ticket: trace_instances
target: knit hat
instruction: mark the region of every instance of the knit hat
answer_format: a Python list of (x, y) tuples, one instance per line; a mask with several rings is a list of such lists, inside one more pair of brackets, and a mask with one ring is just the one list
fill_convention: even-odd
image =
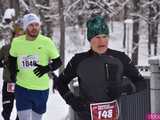
[(104, 20), (104, 18), (100, 16), (95, 16), (97, 17), (94, 17), (88, 20), (87, 23), (87, 38), (89, 41), (94, 37), (97, 35), (103, 34), (108, 35), (109, 35), (109, 30), (107, 25)]
[(40, 18), (36, 15), (32, 13), (24, 15), (23, 20), (23, 26), (24, 32), (28, 26), (29, 25), (32, 23), (37, 22), (35, 23), (39, 23), (39, 25), (41, 25)]

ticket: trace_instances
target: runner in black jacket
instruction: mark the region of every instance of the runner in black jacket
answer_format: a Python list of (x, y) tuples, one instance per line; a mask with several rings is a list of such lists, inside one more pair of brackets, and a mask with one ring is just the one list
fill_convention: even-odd
[[(111, 101), (117, 99), (121, 96), (121, 93), (125, 91), (129, 92), (132, 90), (131, 86), (122, 86), (122, 77), (125, 76), (131, 79), (134, 84), (135, 84), (137, 92), (145, 89), (146, 85), (144, 79), (133, 64), (130, 58), (122, 52), (114, 50), (108, 48), (108, 37), (109, 33), (107, 25), (105, 23), (103, 17), (97, 16), (87, 22), (87, 36), (91, 46), (91, 48), (89, 51), (77, 54), (71, 59), (66, 68), (59, 76), (58, 87), (57, 87), (61, 95), (65, 100), (67, 104), (71, 105), (71, 107), (78, 113), (80, 120), (91, 120), (89, 106), (92, 103), (106, 102)], [(74, 77), (78, 77), (79, 89), (79, 96), (74, 95), (69, 88), (68, 85)]]

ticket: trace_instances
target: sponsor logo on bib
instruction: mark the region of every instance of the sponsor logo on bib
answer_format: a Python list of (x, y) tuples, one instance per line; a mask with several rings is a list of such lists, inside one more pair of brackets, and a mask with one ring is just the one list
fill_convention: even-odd
[(38, 56), (39, 55), (29, 55), (27, 56), (23, 56), (19, 57), (20, 67), (22, 69), (31, 69), (35, 68), (35, 64), (38, 63), (38, 59), (39, 61)]

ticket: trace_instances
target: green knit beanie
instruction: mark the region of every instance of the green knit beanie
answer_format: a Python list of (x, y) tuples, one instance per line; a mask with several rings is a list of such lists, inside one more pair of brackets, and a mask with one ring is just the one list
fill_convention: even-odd
[(87, 23), (87, 38), (89, 41), (94, 37), (97, 35), (103, 34), (108, 35), (109, 35), (109, 30), (107, 25), (104, 20), (104, 18), (100, 16), (95, 16), (97, 17), (94, 17), (88, 20)]

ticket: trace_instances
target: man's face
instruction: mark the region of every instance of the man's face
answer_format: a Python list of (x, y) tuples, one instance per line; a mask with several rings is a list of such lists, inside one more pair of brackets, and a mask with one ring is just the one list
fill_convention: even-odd
[(26, 33), (31, 37), (33, 38), (38, 36), (36, 35), (38, 35), (40, 30), (40, 26), (39, 23), (34, 22), (34, 23), (29, 24), (27, 27)]
[(108, 48), (108, 43), (109, 37), (107, 35), (101, 34), (103, 35), (98, 35), (92, 38), (90, 42), (91, 48), (93, 51), (99, 54), (101, 54), (105, 53)]

